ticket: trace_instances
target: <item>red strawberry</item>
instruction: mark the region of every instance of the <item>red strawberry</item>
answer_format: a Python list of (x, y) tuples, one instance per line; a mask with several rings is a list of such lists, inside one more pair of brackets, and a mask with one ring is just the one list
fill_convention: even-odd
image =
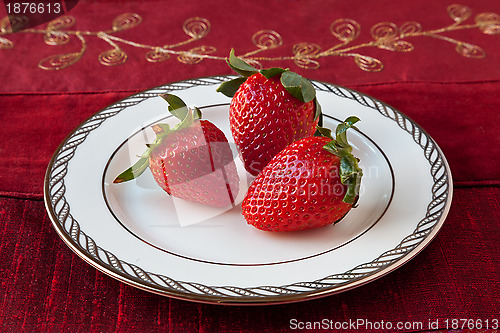
[(264, 168), (274, 155), (296, 140), (313, 135), (319, 120), (320, 108), (315, 97), (315, 89), (308, 80), (293, 72), (279, 68), (272, 68), (259, 71), (233, 55), (235, 51), (231, 51), (228, 64), (237, 72), (244, 76), (224, 83), (217, 90), (232, 98), (229, 111), (231, 133), (239, 150), (246, 169), (251, 175), (256, 175)]
[(345, 216), (357, 201), (362, 172), (358, 165), (358, 160), (351, 154), (352, 148), (347, 141), (345, 131), (360, 119), (354, 117), (350, 117), (337, 127), (336, 139), (320, 136), (304, 138), (291, 144), (275, 156), (254, 181), (249, 188), (242, 204), (242, 212), (248, 223), (259, 229), (269, 231), (293, 231), (314, 228), (336, 223)]
[(155, 140), (141, 156), (140, 160), (116, 178), (113, 183), (119, 183), (136, 178), (149, 166), (156, 182), (164, 190), (173, 196), (187, 200), (215, 207), (223, 207), (233, 203), (238, 191), (239, 179), (229, 144), (223, 132), (210, 122), (206, 120), (200, 120), (201, 112), (196, 108), (192, 110), (187, 108), (183, 101), (171, 94), (165, 94), (161, 96), (170, 104), (169, 109), (172, 114), (182, 121), (172, 128), (167, 124), (157, 124), (152, 127), (157, 136)]

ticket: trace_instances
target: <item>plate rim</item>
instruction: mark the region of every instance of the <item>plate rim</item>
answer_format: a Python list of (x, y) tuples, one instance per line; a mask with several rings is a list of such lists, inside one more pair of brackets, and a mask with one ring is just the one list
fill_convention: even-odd
[[(369, 263), (363, 263), (341, 274), (336, 274), (311, 282), (301, 282), (280, 286), (240, 287), (232, 286), (207, 286), (194, 282), (177, 281), (151, 272), (146, 272), (136, 265), (124, 262), (98, 245), (80, 229), (79, 223), (71, 217), (69, 205), (64, 198), (65, 189), (64, 178), (67, 165), (78, 146), (85, 141), (86, 135), (100, 126), (102, 122), (129, 107), (135, 105), (148, 98), (157, 96), (161, 93), (187, 89), (202, 85), (215, 85), (234, 78), (234, 74), (203, 77), (173, 82), (148, 89), (126, 97), (98, 111), (80, 123), (74, 130), (69, 133), (56, 149), (47, 167), (44, 180), (44, 203), (53, 226), (60, 237), (72, 251), (89, 264), (100, 271), (120, 281), (146, 291), (174, 298), (202, 303), (233, 305), (263, 305), (288, 303), (314, 299), (350, 290), (373, 281), (389, 273), (402, 266), (421, 252), (435, 237), (443, 225), (450, 208), (453, 194), (453, 185), (451, 171), (443, 152), (431, 136), (411, 118), (388, 104), (358, 91), (335, 84), (311, 80), (316, 90), (329, 92), (341, 97), (353, 100), (378, 112), (383, 116), (396, 122), (402, 130), (408, 132), (424, 152), (426, 160), (430, 163), (433, 181), (432, 200), (427, 206), (427, 212), (424, 218), (418, 222), (414, 231), (402, 239), (400, 243), (393, 249), (386, 251)], [(415, 236), (420, 224), (429, 218), (430, 211), (439, 206), (439, 210), (430, 215), (438, 215), (430, 227), (419, 232), (421, 240), (414, 244)], [(321, 282), (335, 277), (347, 281), (342, 283), (327, 283)], [(370, 267), (374, 267), (374, 273), (360, 273)], [(63, 228), (69, 217), (70, 232)], [(383, 258), (394, 256), (394, 252), (400, 256), (388, 261)], [(155, 278), (164, 282), (165, 286), (158, 285)], [(435, 176), (442, 170), (443, 174), (436, 181)], [(411, 132), (406, 128), (408, 124), (413, 128)], [(435, 152), (435, 161), (429, 160)], [(406, 241), (412, 244), (406, 246), (402, 245)], [(102, 255), (106, 256), (107, 262), (102, 259)], [(444, 187), (444, 191), (435, 196)], [(425, 144), (420, 142), (425, 137)], [(80, 243), (81, 238), (85, 244)]]

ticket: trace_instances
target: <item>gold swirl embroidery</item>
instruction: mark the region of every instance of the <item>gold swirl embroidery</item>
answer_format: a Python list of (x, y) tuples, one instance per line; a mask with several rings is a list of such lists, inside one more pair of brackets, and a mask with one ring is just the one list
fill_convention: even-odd
[(450, 17), (454, 20), (456, 25), (460, 24), (467, 20), (471, 15), (472, 13), (470, 8), (462, 5), (454, 4), (447, 7), (447, 11)]
[(73, 17), (69, 16), (62, 16), (53, 20), (48, 23), (47, 30), (58, 30), (67, 29), (73, 26), (76, 22), (76, 21)]
[(456, 51), (460, 54), (466, 57), (475, 58), (483, 58), (485, 57), (485, 53), (483, 49), (478, 46), (467, 43), (458, 43), (456, 47)]
[(392, 51), (407, 52), (413, 50), (413, 45), (406, 41), (399, 39), (405, 34), (400, 34), (397, 26), (394, 23), (386, 22), (376, 24), (372, 27), (371, 32), (372, 37), (377, 41), (377, 46), (380, 48)]
[(69, 35), (63, 32), (57, 31), (51, 31), (46, 33), (43, 37), (45, 43), (52, 46), (55, 45), (62, 45), (67, 44), (70, 40), (70, 39)]
[(127, 54), (119, 48), (115, 48), (101, 53), (98, 58), (100, 63), (107, 66), (111, 66), (120, 65), (126, 62), (127, 58)]
[(84, 39), (78, 31), (76, 34), (77, 38), (82, 42), (82, 49), (78, 52), (66, 54), (61, 54), (50, 56), (41, 60), (38, 65), (40, 69), (49, 70), (60, 70), (72, 65), (81, 59), (86, 49), (86, 43)]
[(255, 46), (262, 50), (271, 49), (277, 48), (283, 44), (282, 38), (277, 32), (270, 30), (261, 30), (256, 33), (252, 36), (252, 40)]
[(81, 53), (72, 53), (68, 54), (60, 54), (52, 56), (45, 58), (39, 62), (39, 68), (46, 70), (57, 70), (65, 68), (77, 62), (81, 57)]
[(382, 70), (383, 69), (383, 65), (381, 61), (375, 58), (363, 55), (357, 54), (348, 55), (354, 57), (354, 60), (357, 66), (361, 69), (365, 71), (372, 72), (377, 72)]
[(248, 63), (255, 67), (259, 69), (263, 68), (263, 67), (260, 61), (261, 59), (268, 60), (267, 58), (255, 57), (251, 57), (256, 54), (270, 49), (274, 49), (280, 47), (283, 43), (282, 37), (278, 32), (270, 30), (261, 30), (252, 35), (252, 41), (255, 47), (258, 47), (254, 50), (239, 56), (242, 58)]
[(202, 46), (191, 49), (187, 52), (183, 52), (178, 56), (178, 60), (183, 63), (188, 64), (195, 64), (201, 62), (203, 59), (202, 55), (207, 55), (215, 52), (217, 50), (213, 47), (209, 46)]
[(360, 25), (356, 21), (349, 19), (339, 19), (335, 21), (330, 25), (330, 31), (332, 34), (334, 36), (344, 43), (348, 43), (354, 40), (359, 36), (361, 29)]
[(6, 38), (0, 37), (0, 49), (10, 49), (14, 47), (14, 43)]
[(159, 62), (167, 60), (169, 58), (169, 54), (166, 52), (161, 48), (155, 48), (147, 53), (146, 55), (146, 59), (150, 62)]
[(321, 51), (321, 47), (318, 44), (300, 43), (293, 46), (294, 60), (295, 64), (300, 67), (308, 69), (314, 69), (319, 68), (320, 65), (318, 61), (312, 59), (309, 57), (316, 55)]
[(43, 38), (45, 43), (52, 46), (55, 45), (62, 45), (67, 44), (70, 40), (70, 36), (66, 33), (59, 30), (67, 29), (75, 24), (75, 19), (70, 16), (62, 16), (50, 22), (47, 27), (48, 33), (44, 34)]
[(411, 36), (418, 35), (422, 30), (422, 26), (417, 22), (406, 22), (401, 25), (401, 26), (399, 30), (400, 32), (400, 37), (404, 36), (411, 37)]
[(398, 35), (398, 30), (397, 26), (393, 23), (389, 22), (382, 22), (375, 25), (371, 28), (371, 33), (372, 37), (376, 40), (382, 41), (386, 40), (393, 39)]
[(499, 34), (500, 32), (500, 16), (494, 13), (484, 13), (477, 15), (475, 19), (476, 23), (481, 31), (486, 34)]
[[(414, 45), (407, 39), (419, 37), (429, 37), (442, 40), (454, 44), (456, 52), (463, 56), (473, 58), (483, 58), (487, 55), (480, 46), (446, 36), (446, 32), (476, 28), (488, 35), (500, 34), (500, 16), (495, 13), (481, 13), (476, 15), (472, 24), (465, 24), (472, 16), (472, 10), (465, 5), (454, 4), (447, 7), (446, 10), (453, 23), (442, 28), (430, 30), (424, 30), (419, 22), (408, 21), (399, 26), (392, 22), (381, 22), (372, 26), (370, 30), (372, 41), (357, 44), (353, 43), (361, 35), (361, 25), (353, 19), (345, 18), (334, 20), (329, 27), (330, 33), (340, 42), (324, 49), (319, 45), (307, 41), (294, 44), (292, 48), (292, 54), (288, 56), (268, 57), (257, 55), (268, 50), (281, 47), (284, 43), (280, 34), (272, 30), (260, 30), (250, 37), (255, 49), (238, 55), (257, 68), (263, 68), (262, 62), (293, 61), (297, 66), (307, 69), (319, 69), (321, 59), (334, 56), (352, 58), (360, 70), (371, 72), (381, 71), (385, 65), (378, 59), (362, 54), (358, 50), (366, 48), (378, 48), (390, 51), (407, 52), (414, 50)], [(45, 29), (20, 29), (28, 22), (25, 16), (11, 16), (3, 18), (0, 22), (0, 49), (14, 48), (14, 43), (4, 36), (13, 31), (42, 34), (45, 43), (52, 46), (65, 44), (75, 35), (81, 43), (81, 49), (75, 52), (50, 56), (39, 62), (39, 67), (45, 70), (59, 70), (74, 64), (81, 59), (87, 49), (86, 37), (96, 37), (108, 43), (112, 47), (98, 55), (98, 61), (103, 65), (110, 66), (121, 65), (127, 61), (127, 54), (118, 44), (147, 50), (144, 58), (151, 63), (163, 62), (173, 56), (180, 62), (186, 64), (196, 64), (206, 59), (225, 61), (229, 50), (224, 51), (224, 56), (216, 56), (217, 48), (205, 45), (180, 50), (181, 47), (207, 37), (212, 26), (207, 19), (199, 17), (188, 18), (183, 25), (183, 30), (189, 38), (177, 43), (158, 45), (149, 45), (117, 37), (114, 33), (139, 26), (143, 20), (140, 15), (133, 13), (126, 13), (118, 16), (112, 21), (110, 30), (94, 32), (90, 31), (70, 30), (76, 20), (70, 16), (62, 16), (48, 23)]]
[(114, 19), (112, 23), (112, 27), (113, 31), (120, 31), (132, 28), (138, 25), (142, 22), (142, 17), (137, 14), (133, 13), (126, 13), (118, 16)]
[[(108, 34), (104, 33), (98, 33), (98, 37), (107, 42), (114, 48), (101, 53), (98, 57), (100, 63), (106, 66), (114, 66), (124, 64), (127, 60), (127, 55), (112, 39)], [(126, 28), (128, 23), (126, 21), (124, 25), (119, 25)], [(113, 29), (115, 29), (115, 24), (113, 24)]]
[(190, 18), (185, 21), (183, 25), (183, 29), (186, 34), (195, 40), (204, 38), (210, 31), (211, 26), (209, 21), (203, 18), (197, 17), (193, 17), (195, 18)]

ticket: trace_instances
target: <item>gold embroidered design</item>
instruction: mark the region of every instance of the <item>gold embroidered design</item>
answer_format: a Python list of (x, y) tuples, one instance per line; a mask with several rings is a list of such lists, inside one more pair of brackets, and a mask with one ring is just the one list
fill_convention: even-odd
[(310, 59), (321, 51), (321, 47), (316, 44), (300, 43), (294, 45), (292, 51), (294, 55), (293, 59), (296, 65), (303, 68), (310, 69), (316, 69), (320, 67), (319, 61)]
[(203, 18), (197, 17), (193, 17), (195, 18), (190, 18), (185, 21), (183, 27), (184, 32), (194, 40), (201, 39), (208, 35), (211, 26), (209, 21)]
[(481, 31), (486, 34), (499, 34), (500, 32), (500, 16), (494, 13), (483, 13), (476, 16), (475, 21)]
[[(500, 16), (495, 13), (481, 13), (475, 16), (473, 25), (464, 23), (472, 17), (472, 10), (466, 6), (454, 4), (447, 7), (447, 12), (453, 23), (442, 28), (427, 31), (417, 22), (408, 21), (399, 26), (392, 22), (380, 22), (371, 27), (370, 34), (373, 40), (369, 42), (354, 44), (354, 41), (361, 35), (361, 25), (353, 19), (344, 18), (335, 20), (330, 26), (330, 33), (340, 42), (324, 50), (321, 46), (314, 43), (303, 42), (293, 45), (291, 56), (270, 57), (260, 56), (264, 51), (281, 47), (284, 41), (278, 32), (270, 30), (260, 30), (250, 37), (255, 49), (238, 56), (258, 68), (262, 68), (262, 62), (292, 61), (299, 67), (307, 69), (316, 69), (320, 67), (320, 59), (334, 56), (339, 57), (350, 57), (361, 70), (371, 72), (381, 71), (384, 67), (382, 61), (373, 57), (359, 53), (359, 49), (376, 48), (396, 52), (409, 52), (414, 50), (414, 46), (408, 39), (419, 37), (430, 37), (454, 44), (456, 52), (463, 56), (473, 58), (484, 58), (487, 53), (479, 46), (443, 35), (446, 32), (468, 29), (477, 29), (488, 35), (500, 34)], [(216, 47), (204, 45), (182, 50), (180, 48), (206, 37), (210, 33), (211, 25), (207, 19), (199, 17), (188, 18), (183, 25), (183, 31), (189, 38), (177, 43), (161, 45), (148, 45), (128, 40), (116, 36), (113, 34), (142, 24), (142, 17), (134, 13), (127, 13), (117, 16), (112, 22), (110, 30), (97, 32), (74, 30), (69, 29), (75, 24), (75, 19), (70, 16), (60, 17), (48, 23), (46, 28), (40, 30), (32, 29), (20, 30), (28, 22), (25, 16), (11, 16), (3, 18), (0, 22), (0, 49), (14, 48), (14, 43), (4, 36), (13, 30), (27, 33), (42, 34), (44, 42), (50, 46), (67, 44), (73, 35), (82, 43), (79, 52), (53, 55), (41, 60), (38, 65), (43, 70), (59, 70), (72, 65), (82, 59), (87, 47), (86, 37), (96, 37), (108, 43), (111, 48), (100, 53), (98, 60), (102, 65), (111, 66), (121, 65), (127, 61), (127, 55), (120, 45), (146, 49), (145, 58), (148, 62), (157, 63), (169, 59), (171, 55), (176, 57), (179, 62), (186, 64), (196, 64), (206, 59), (225, 61), (227, 56), (216, 56)], [(228, 54), (230, 50), (225, 50), (224, 54)]]
[(41, 69), (48, 70), (56, 70), (65, 68), (72, 65), (81, 59), (81, 58), (85, 52), (86, 48), (86, 43), (85, 39), (81, 36), (80, 32), (76, 32), (75, 34), (82, 44), (81, 50), (78, 52), (66, 54), (60, 54), (47, 57), (40, 61), (38, 65)]

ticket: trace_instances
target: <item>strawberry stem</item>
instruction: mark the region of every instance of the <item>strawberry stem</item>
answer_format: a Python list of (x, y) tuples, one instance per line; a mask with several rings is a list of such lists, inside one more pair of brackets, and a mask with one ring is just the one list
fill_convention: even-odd
[(355, 128), (354, 124), (361, 120), (354, 116), (349, 117), (342, 123), (337, 126), (335, 134), (335, 139), (332, 138), (330, 130), (323, 128), (318, 128), (316, 133), (333, 139), (323, 147), (323, 148), (340, 158), (340, 164), (339, 173), (342, 184), (347, 185), (347, 191), (343, 199), (343, 201), (350, 204), (354, 204), (359, 194), (361, 179), (363, 174), (361, 169), (358, 164), (358, 160), (352, 153), (352, 148), (347, 139), (346, 131), (350, 128)]

